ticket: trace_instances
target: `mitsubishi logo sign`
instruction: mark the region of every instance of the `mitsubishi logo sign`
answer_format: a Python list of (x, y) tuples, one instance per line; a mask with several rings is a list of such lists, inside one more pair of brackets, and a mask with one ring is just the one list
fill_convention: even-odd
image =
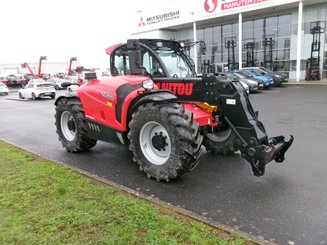
[(218, 5), (218, 0), (205, 0), (204, 3), (204, 8), (206, 12), (211, 13), (215, 11)]
[(146, 26), (145, 25), (145, 21), (144, 23), (143, 18), (141, 15), (138, 27)]

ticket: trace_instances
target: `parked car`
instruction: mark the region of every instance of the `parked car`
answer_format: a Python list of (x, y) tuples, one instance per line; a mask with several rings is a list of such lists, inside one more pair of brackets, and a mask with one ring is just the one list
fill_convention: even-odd
[(67, 76), (64, 78), (70, 81), (70, 82), (78, 84), (80, 82), (78, 76)]
[(281, 86), (283, 82), (284, 79), (283, 78), (281, 75), (277, 74), (270, 70), (264, 67), (247, 67), (243, 70), (255, 71), (262, 75), (266, 75), (272, 77), (274, 82), (274, 86)]
[(12, 74), (8, 75), (7, 74), (7, 79), (8, 81), (7, 86), (15, 86), (19, 85), (18, 82), (18, 77), (17, 79), (16, 75)]
[(262, 90), (264, 89), (264, 85), (262, 81), (258, 79), (250, 77), (248, 77), (241, 73), (236, 71), (233, 71), (233, 74), (239, 78), (242, 79), (244, 79), (251, 83), (252, 82), (257, 82), (258, 84), (258, 90)]
[(35, 99), (43, 97), (48, 96), (52, 99), (54, 99), (56, 95), (56, 92), (52, 84), (44, 81), (43, 79), (33, 79), (29, 81), (29, 83), (18, 91), (18, 95), (20, 99), (29, 98), (35, 100)]
[(5, 83), (3, 84), (8, 85), (8, 82), (7, 75), (0, 74), (0, 82)]
[(260, 74), (260, 73), (256, 71), (251, 71), (242, 69), (237, 71), (239, 72), (246, 76), (246, 77), (253, 78), (260, 80), (263, 84), (264, 88), (266, 89), (270, 87), (274, 84), (273, 78), (269, 76)]
[(32, 74), (23, 74), (23, 75), (27, 82), (28, 82), (32, 79), (34, 78)]
[(54, 74), (54, 77), (63, 78), (64, 80), (65, 76), (67, 76), (67, 74), (63, 72), (58, 72)]
[(51, 76), (51, 74), (49, 73), (41, 73), (40, 76), (41, 79), (42, 77), (44, 81), (45, 79), (45, 81), (49, 79)]
[(54, 87), (57, 90), (65, 88), (61, 85), (66, 82), (71, 82), (70, 80), (64, 79), (57, 77), (52, 77), (48, 79), (47, 82), (51, 83)]
[(283, 72), (275, 72), (270, 70), (270, 69), (263, 67), (258, 67), (262, 70), (268, 73), (268, 75), (273, 74), (279, 75), (281, 77), (282, 81), (282, 83), (287, 83), (289, 78), (287, 73)]
[[(246, 83), (249, 88), (249, 92), (251, 93), (256, 92), (259, 90), (259, 82), (256, 80), (250, 78), (246, 78), (245, 76), (238, 75), (232, 72), (227, 72), (226, 75), (228, 80), (238, 80), (238, 81)], [(263, 88), (263, 85), (262, 86)]]
[(0, 94), (3, 94), (8, 95), (9, 91), (9, 90), (6, 84), (2, 82), (0, 82)]
[(244, 88), (248, 95), (250, 93), (250, 89), (248, 84), (234, 76), (233, 76), (231, 72), (219, 72), (214, 74), (219, 80), (223, 80), (236, 81), (240, 82), (241, 84)]
[(23, 74), (18, 74), (14, 75), (17, 77), (18, 86), (19, 85), (21, 86), (26, 85), (27, 81), (27, 80), (24, 76)]

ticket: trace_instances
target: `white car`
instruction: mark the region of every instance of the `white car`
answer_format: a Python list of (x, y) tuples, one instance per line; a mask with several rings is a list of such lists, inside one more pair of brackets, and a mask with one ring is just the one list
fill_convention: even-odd
[(56, 90), (63, 89), (63, 88), (62, 84), (68, 82), (72, 82), (69, 80), (56, 77), (52, 77), (48, 79), (47, 82), (51, 83), (54, 87)]
[(9, 91), (8, 87), (2, 82), (0, 82), (0, 94), (3, 94), (8, 95)]
[(35, 99), (43, 97), (48, 96), (52, 99), (54, 99), (56, 95), (56, 92), (52, 84), (46, 82), (42, 79), (33, 79), (29, 81), (29, 83), (18, 91), (18, 95), (20, 99), (29, 98), (35, 100)]

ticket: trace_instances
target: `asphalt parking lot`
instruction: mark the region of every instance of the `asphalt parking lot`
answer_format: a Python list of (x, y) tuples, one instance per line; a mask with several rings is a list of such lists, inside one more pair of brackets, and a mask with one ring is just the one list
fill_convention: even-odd
[(267, 167), (265, 176), (259, 178), (252, 175), (251, 167), (237, 154), (228, 157), (216, 156), (206, 153), (196, 169), (181, 179), (168, 183), (159, 183), (148, 179), (138, 169), (126, 147), (120, 145), (100, 142), (91, 152), (80, 154), (68, 154), (62, 147), (55, 132), (53, 99), (33, 100), (19, 100), (17, 93), (11, 93), (7, 96), (0, 96), (0, 139), (17, 145), (25, 149), (70, 166), (79, 168), (92, 174), (109, 180), (150, 196), (158, 198), (163, 201), (191, 211), (214, 221), (278, 244), (327, 244), (327, 152), (327, 86), (289, 86), (281, 88), (275, 88), (256, 94), (249, 95), (255, 109), (259, 111), (259, 118), (264, 124), (269, 136), (286, 135), (294, 134), (295, 140), (287, 155), (284, 163), (270, 163)]

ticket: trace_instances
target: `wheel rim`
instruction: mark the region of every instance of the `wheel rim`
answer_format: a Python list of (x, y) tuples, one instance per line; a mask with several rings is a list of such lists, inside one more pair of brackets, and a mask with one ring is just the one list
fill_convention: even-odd
[(69, 141), (73, 141), (76, 135), (76, 125), (75, 120), (71, 113), (67, 111), (66, 111), (62, 113), (60, 121), (61, 129), (62, 132), (65, 138)]
[(171, 153), (171, 143), (169, 135), (165, 128), (160, 124), (156, 122), (148, 122), (142, 127), (139, 138), (140, 144), (141, 149), (145, 157), (152, 163), (156, 165), (163, 165), (168, 159)]
[(232, 131), (229, 127), (228, 129), (225, 130), (212, 133), (209, 133), (207, 136), (209, 139), (215, 142), (223, 142), (227, 140), (230, 135)]

